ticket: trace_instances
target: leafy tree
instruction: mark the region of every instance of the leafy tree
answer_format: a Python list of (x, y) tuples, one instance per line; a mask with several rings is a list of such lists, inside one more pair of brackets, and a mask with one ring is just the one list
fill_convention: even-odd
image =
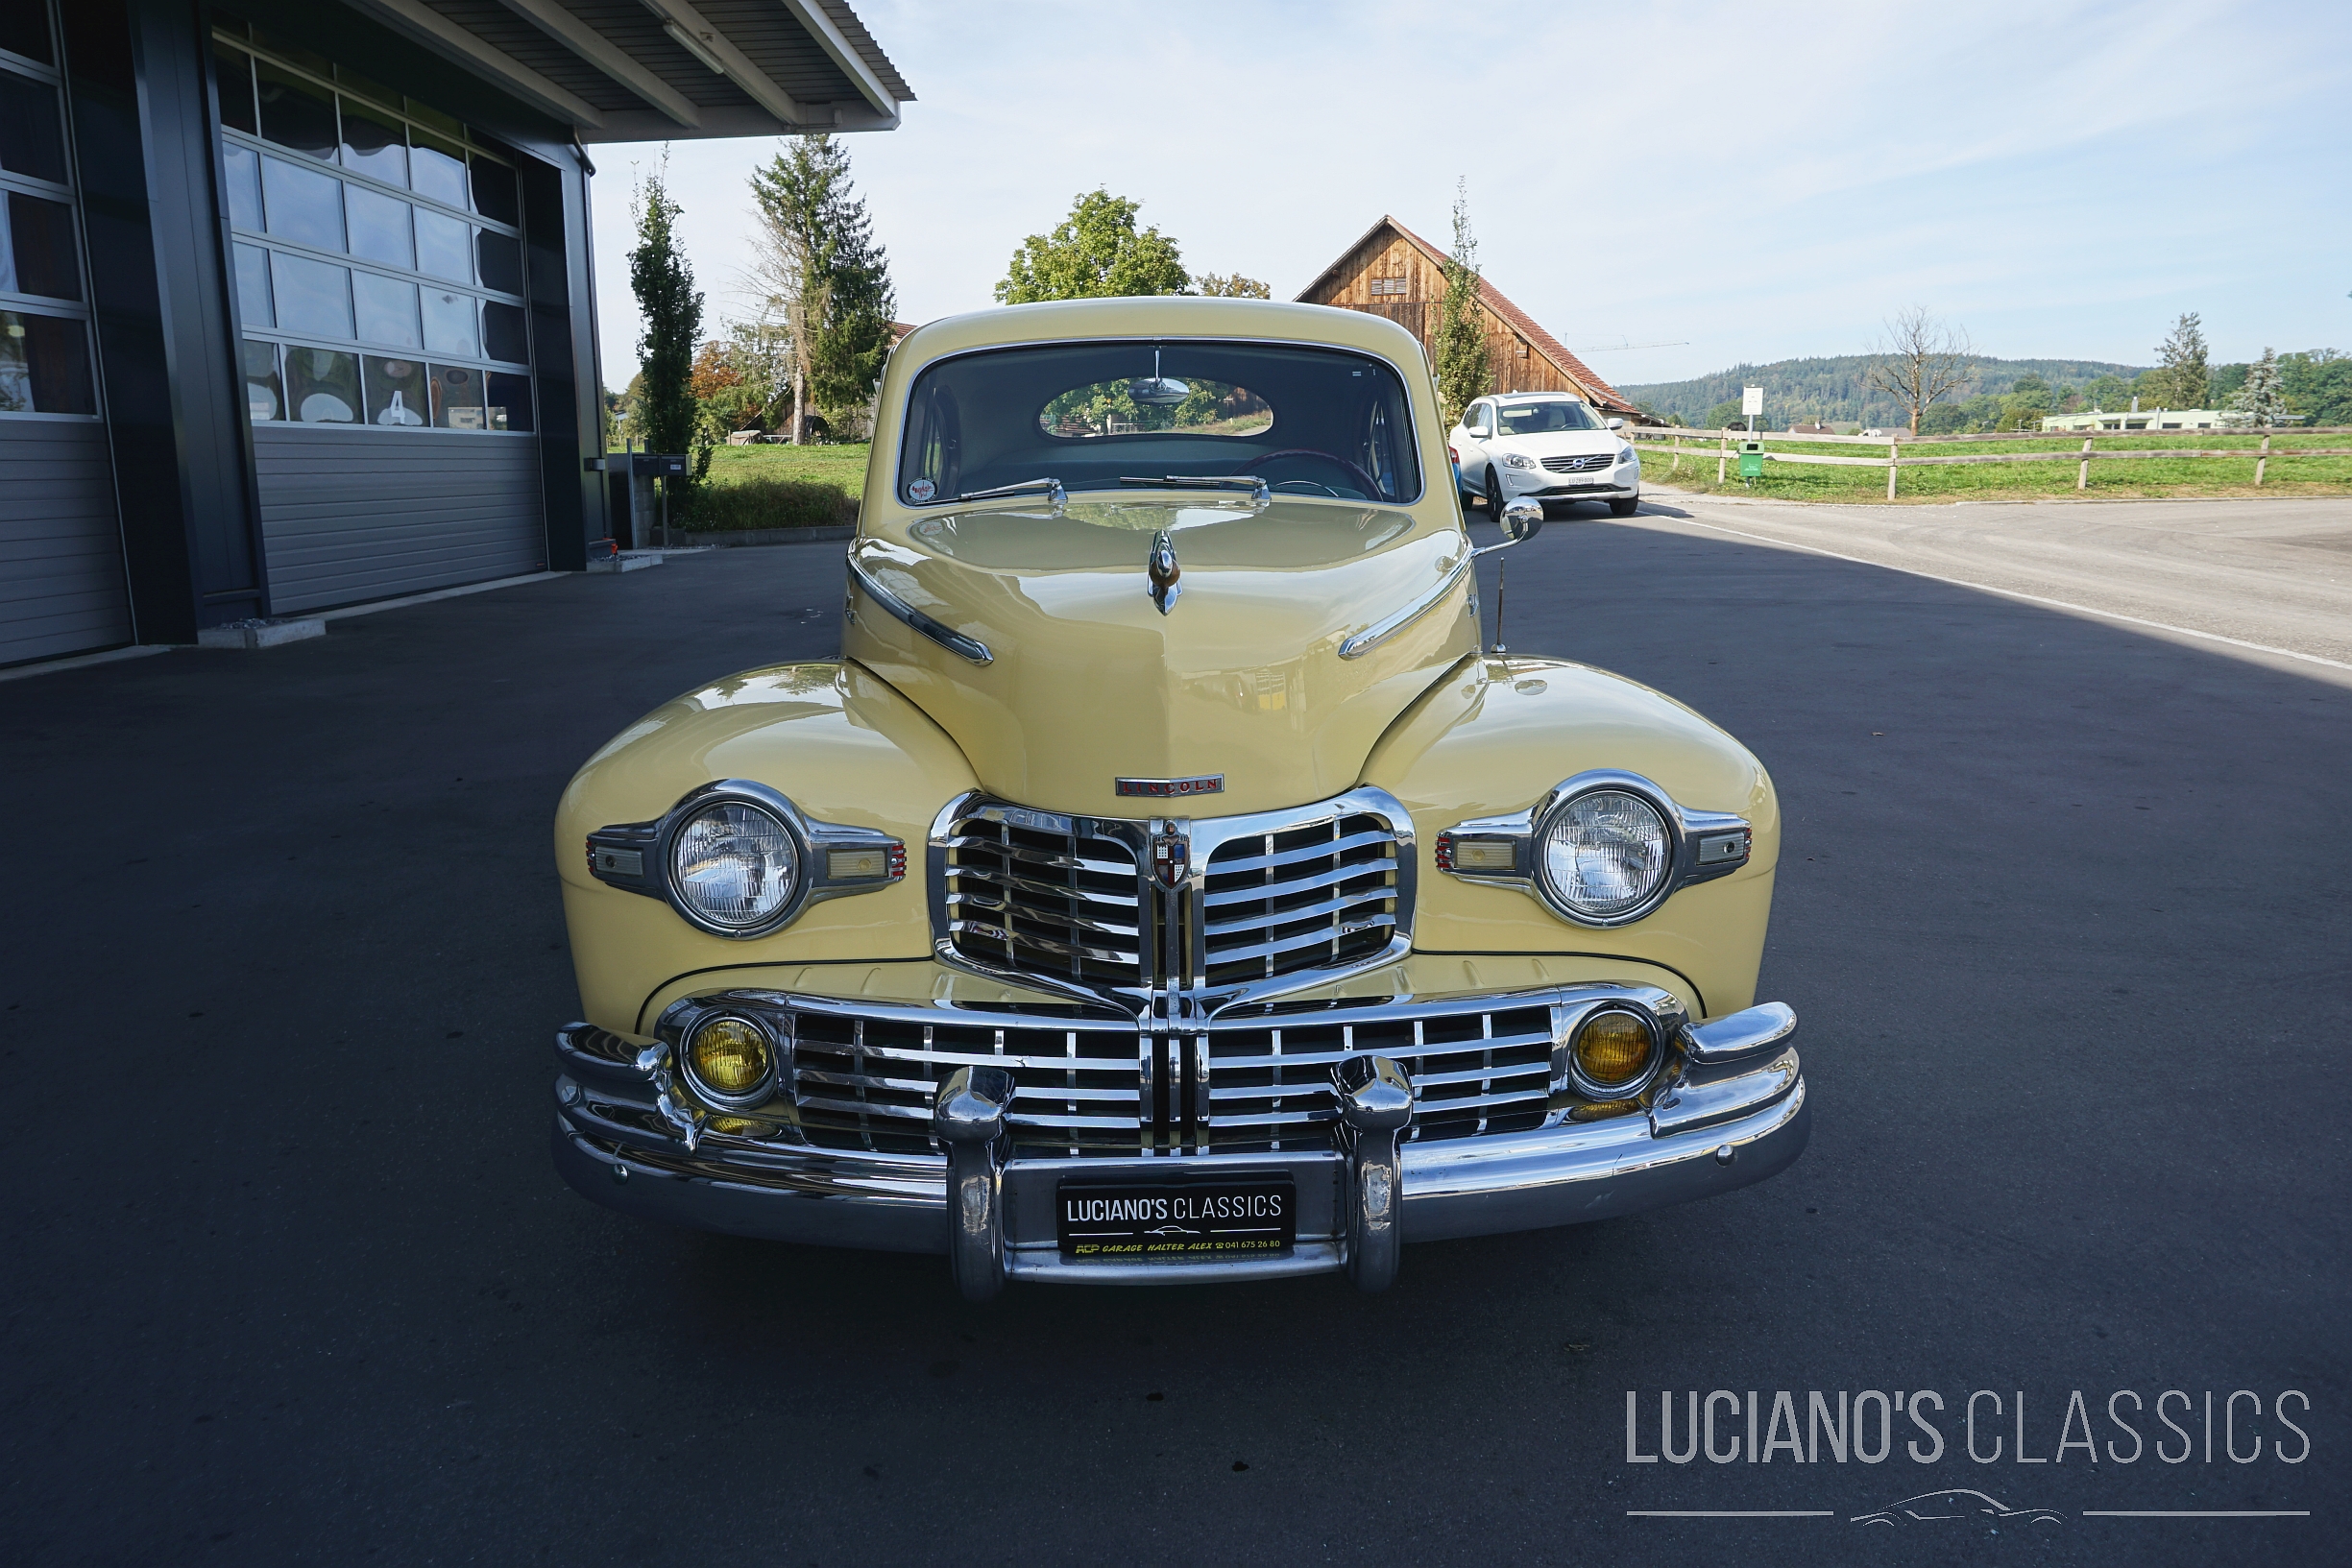
[(1742, 404), (1739, 399), (1727, 399), (1718, 403), (1708, 412), (1704, 423), (1698, 428), (1712, 429), (1729, 429), (1743, 422)]
[(1228, 275), (1201, 275), (1195, 279), (1196, 292), (1203, 297), (1271, 299), (1271, 289), (1267, 283), (1235, 273)]
[(779, 318), (792, 350), (792, 434), (795, 445), (805, 440), (807, 412), (812, 403), (836, 416), (854, 413), (870, 401), (891, 344), (891, 318), (896, 304), (885, 253), (874, 237), (864, 203), (853, 193), (848, 152), (834, 136), (822, 133), (789, 138), (788, 148), (752, 175), (751, 184), (761, 225), (753, 272), (771, 316)]
[(2105, 412), (2125, 408), (2131, 395), (2131, 384), (2111, 373), (2103, 373), (2094, 378), (2082, 388), (2082, 395), (2090, 399), (2093, 406)]
[(1450, 426), (1458, 422), (1466, 406), (1490, 389), (1492, 374), (1481, 314), (1481, 278), (1476, 257), (1476, 241), (1467, 216), (1467, 179), (1459, 181), (1452, 211), (1453, 243), (1444, 267), (1444, 292), (1432, 357), (1443, 422)]
[(2231, 398), (2229, 406), (2234, 423), (2241, 420), (2266, 428), (2277, 423), (2289, 410), (2278, 356), (2267, 346), (2260, 358), (2247, 366), (2244, 379)]
[[(666, 160), (637, 184), (632, 208), (639, 242), (629, 256), (631, 283), (644, 326), (637, 350), (643, 368), (630, 423), (651, 451), (684, 453), (693, 445), (698, 412), (690, 383), (704, 298), (694, 287), (691, 269), (675, 242), (674, 222), (681, 209), (666, 190)], [(693, 483), (707, 471), (710, 448), (705, 444), (686, 488), (690, 498)]]
[(1085, 298), (1173, 295), (1184, 292), (1191, 280), (1180, 261), (1177, 245), (1154, 227), (1138, 231), (1135, 222), (1140, 204), (1099, 189), (1076, 197), (1070, 215), (1049, 234), (1031, 234), (1012, 255), (1006, 277), (994, 286), (995, 299), (1006, 304)]
[(2052, 396), (2052, 390), (2048, 382), (2038, 374), (2029, 372), (2014, 380), (2011, 394), (2019, 396), (2038, 397), (2046, 401)]
[(2160, 363), (2156, 373), (2159, 406), (2176, 409), (2200, 408), (2208, 390), (2207, 347), (2197, 313), (2183, 313), (2159, 350)]
[(2291, 412), (2302, 415), (2313, 425), (2329, 426), (2352, 424), (2352, 358), (2331, 348), (2303, 352), (2293, 352), (2280, 356), (2282, 378)]

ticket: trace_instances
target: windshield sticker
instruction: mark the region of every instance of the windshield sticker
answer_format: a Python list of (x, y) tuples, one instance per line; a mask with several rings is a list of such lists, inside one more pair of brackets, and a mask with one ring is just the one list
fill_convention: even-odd
[(936, 493), (936, 485), (929, 478), (917, 478), (909, 483), (908, 490), (909, 497), (917, 503), (926, 503), (933, 499)]

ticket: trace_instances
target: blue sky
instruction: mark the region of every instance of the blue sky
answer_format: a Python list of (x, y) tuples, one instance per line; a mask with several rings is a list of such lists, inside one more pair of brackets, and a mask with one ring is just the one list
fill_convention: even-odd
[[(1292, 5), (948, 4), (926, 0), (853, 0), (918, 96), (897, 132), (849, 136), (856, 176), (891, 261), (905, 321), (984, 308), (1012, 251), (1097, 184), (1139, 201), (1195, 271), (1246, 272), (1290, 298), (1385, 212), (1443, 244), (1456, 179), (1466, 177), (1486, 275), (1570, 347), (1686, 340), (1685, 346), (1590, 354), (1594, 370), (1620, 384), (1677, 379), (1747, 362), (1864, 351), (1891, 312), (1918, 302), (1968, 329), (1980, 352), (2146, 362), (2178, 312), (2200, 311), (2217, 364), (2285, 349), (2352, 346), (2352, 184), (2342, 156), (2352, 119), (2352, 4), (2050, 4), (1973, 12), (1910, 5)], [(747, 317), (748, 175), (776, 142), (676, 142), (667, 166), (711, 323)], [(598, 293), (607, 382), (634, 374), (637, 320), (626, 280), (631, 180), (663, 157), (655, 143), (594, 148)]]

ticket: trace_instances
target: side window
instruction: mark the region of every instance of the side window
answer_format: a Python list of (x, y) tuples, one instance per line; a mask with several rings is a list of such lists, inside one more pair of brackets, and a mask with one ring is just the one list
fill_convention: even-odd
[(1465, 427), (1474, 434), (1486, 435), (1491, 433), (1491, 422), (1490, 406), (1482, 402), (1472, 404), (1465, 419)]

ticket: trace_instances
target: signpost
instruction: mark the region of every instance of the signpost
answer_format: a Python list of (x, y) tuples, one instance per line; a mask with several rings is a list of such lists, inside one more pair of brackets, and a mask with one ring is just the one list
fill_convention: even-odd
[(1756, 422), (1762, 412), (1763, 395), (1762, 388), (1756, 386), (1745, 386), (1743, 390), (1741, 412), (1747, 421), (1749, 434), (1753, 436), (1756, 429)]

